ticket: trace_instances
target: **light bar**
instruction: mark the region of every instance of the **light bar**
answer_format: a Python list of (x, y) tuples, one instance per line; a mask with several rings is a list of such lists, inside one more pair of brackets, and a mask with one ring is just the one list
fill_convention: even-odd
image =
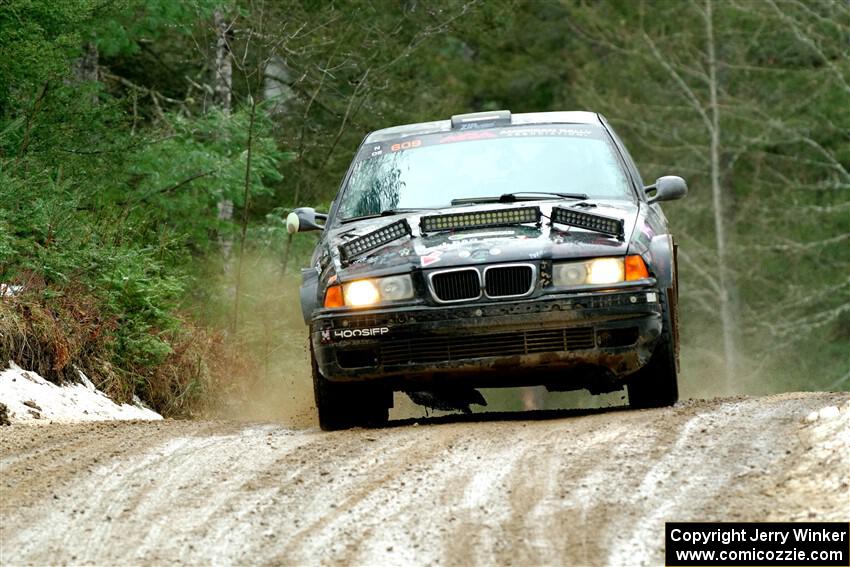
[(550, 222), (575, 227), (615, 236), (620, 240), (624, 240), (624, 221), (620, 219), (559, 207), (553, 207)]
[(500, 110), (496, 111), (472, 113), (451, 116), (451, 130), (464, 130), (482, 128), (489, 128), (497, 126), (511, 125), (511, 112), (508, 110)]
[(341, 256), (343, 260), (348, 260), (353, 257), (373, 250), (390, 242), (411, 234), (411, 230), (409, 225), (405, 219), (397, 222), (387, 225), (379, 229), (347, 242), (339, 247)]
[(505, 209), (427, 216), (420, 218), (420, 229), (423, 233), (439, 231), (500, 226), (530, 223), (539, 223), (541, 214), (538, 207), (522, 207)]

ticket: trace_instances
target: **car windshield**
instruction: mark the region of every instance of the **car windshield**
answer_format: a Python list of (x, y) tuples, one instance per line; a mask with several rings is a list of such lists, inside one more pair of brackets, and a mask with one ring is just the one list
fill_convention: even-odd
[(588, 125), (560, 125), (551, 127), (519, 127), (435, 134), (399, 140), (366, 144), (359, 152), (348, 184), (341, 198), (338, 214), (342, 219), (373, 215), (392, 209), (421, 209), (449, 207), (453, 199), (495, 197), (505, 193), (532, 192), (584, 193), (590, 198), (633, 198), (625, 173), (605, 132), (600, 128)]

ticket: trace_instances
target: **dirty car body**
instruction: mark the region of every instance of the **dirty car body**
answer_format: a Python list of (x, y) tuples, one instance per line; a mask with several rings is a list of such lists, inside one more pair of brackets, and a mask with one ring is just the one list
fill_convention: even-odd
[(676, 284), (675, 245), (658, 202), (683, 196), (687, 187), (679, 177), (665, 177), (646, 188), (626, 149), (602, 116), (588, 112), (517, 114), (503, 111), (456, 116), (449, 120), (391, 128), (369, 134), (361, 145), (321, 228), (312, 209), (297, 209), (289, 219), (289, 230), (323, 229), (309, 268), (302, 270), (301, 304), (309, 329), (317, 403), (323, 428), (332, 429), (384, 421), (394, 391), (431, 391), (451, 400), (453, 393), (481, 387), (543, 385), (552, 390), (614, 391), (629, 385), (632, 405), (665, 405), (676, 400)]

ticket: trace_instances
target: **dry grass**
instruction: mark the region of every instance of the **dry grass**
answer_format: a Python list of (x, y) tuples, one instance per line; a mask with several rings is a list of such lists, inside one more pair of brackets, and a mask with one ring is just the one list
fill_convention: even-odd
[(138, 369), (138, 375), (144, 380), (139, 389), (140, 396), (165, 415), (180, 417), (189, 417), (213, 412), (230, 400), (245, 399), (252, 383), (249, 377), (257, 374), (250, 359), (238, 344), (221, 331), (212, 331), (184, 320), (179, 334), (171, 339), (172, 352), (163, 363), (149, 369)]
[(251, 374), (246, 357), (220, 332), (213, 332), (183, 319), (179, 328), (166, 337), (172, 352), (160, 363), (151, 367), (119, 368), (114, 364), (115, 348), (113, 332), (118, 324), (114, 319), (104, 316), (95, 297), (72, 285), (62, 289), (50, 288), (30, 277), (22, 293), (0, 297), (0, 361), (13, 361), (21, 367), (34, 371), (56, 384), (79, 381), (79, 371), (83, 372), (102, 390), (118, 402), (129, 402), (136, 396), (165, 416), (182, 417), (196, 415), (221, 404), (223, 399), (246, 397), (247, 385), (241, 377)]
[(78, 369), (100, 381), (108, 381), (115, 378), (107, 361), (112, 332), (115, 326), (115, 321), (102, 315), (94, 298), (78, 288), (71, 287), (61, 290), (51, 290), (34, 278), (30, 278), (24, 291), (14, 296), (0, 297), (0, 355), (4, 361), (11, 360), (23, 367), (36, 372), (53, 382), (59, 384), (78, 381)]

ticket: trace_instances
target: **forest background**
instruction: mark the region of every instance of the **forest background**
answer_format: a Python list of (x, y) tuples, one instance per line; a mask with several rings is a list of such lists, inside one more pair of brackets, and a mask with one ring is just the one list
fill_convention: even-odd
[(682, 174), (691, 186), (689, 198), (665, 207), (680, 247), (684, 395), (850, 389), (850, 2), (839, 0), (494, 1), (94, 0), (0, 0), (0, 355), (60, 383), (82, 371), (118, 400), (137, 396), (167, 415), (191, 415), (258, 391), (275, 391), (290, 399), (307, 384), (306, 332), (297, 302), (298, 273), (316, 240), (312, 233), (288, 239), (283, 220), (294, 206), (327, 207), (361, 139), (372, 129), (503, 107), (514, 112), (586, 109), (604, 113), (629, 146), (647, 183), (664, 174)]

